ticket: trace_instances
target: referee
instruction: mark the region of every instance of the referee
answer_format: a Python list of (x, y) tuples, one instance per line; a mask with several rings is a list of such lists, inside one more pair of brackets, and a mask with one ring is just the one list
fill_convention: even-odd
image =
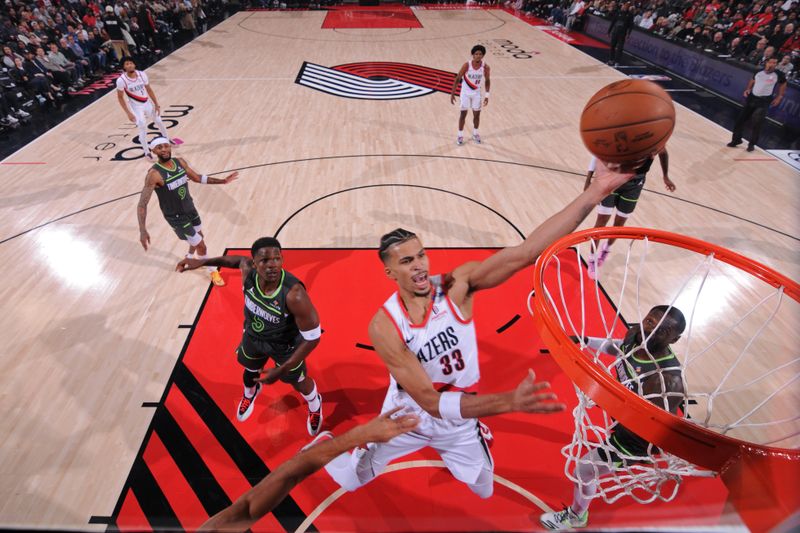
[[(752, 152), (757, 144), (761, 128), (766, 117), (769, 107), (779, 105), (783, 97), (787, 84), (786, 76), (782, 71), (776, 70), (778, 59), (773, 57), (766, 62), (763, 70), (756, 73), (750, 81), (743, 94), (746, 99), (744, 106), (734, 126), (731, 142), (726, 145), (730, 147), (735, 147), (742, 143), (742, 131), (745, 123), (752, 117), (752, 132), (748, 146), (747, 151)], [(773, 98), (774, 89), (778, 84), (778, 94)]]

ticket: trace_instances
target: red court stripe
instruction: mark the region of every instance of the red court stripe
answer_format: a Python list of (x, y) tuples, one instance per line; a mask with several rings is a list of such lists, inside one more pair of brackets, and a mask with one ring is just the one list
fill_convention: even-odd
[[(225, 450), (214, 436), (182, 393), (177, 387), (173, 387), (165, 402), (166, 406), (191, 443), (202, 457), (205, 463), (229, 498), (234, 501), (245, 492), (250, 489), (251, 485)], [(268, 524), (271, 531), (279, 531), (284, 529), (273, 514), (269, 514), (259, 524)]]
[(135, 496), (129, 488), (127, 494), (116, 520), (116, 524), (120, 531), (153, 531)]
[(3, 162), (2, 165), (41, 165), (46, 164), (46, 162)]
[(734, 158), (734, 161), (757, 161), (761, 162), (770, 161), (777, 161), (777, 159), (773, 158)]
[(143, 455), (143, 459), (152, 473), (179, 521), (184, 528), (190, 530), (195, 529), (207, 519), (208, 515), (197, 497), (157, 434), (153, 432), (149, 443)]

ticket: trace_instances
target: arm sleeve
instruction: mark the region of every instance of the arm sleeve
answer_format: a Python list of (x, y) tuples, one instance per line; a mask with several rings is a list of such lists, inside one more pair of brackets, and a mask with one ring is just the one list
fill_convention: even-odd
[(619, 347), (623, 344), (621, 340), (592, 337), (586, 337), (587, 345), (590, 348), (597, 351), (611, 355), (619, 355)]
[(123, 82), (120, 75), (120, 77), (117, 78), (115, 83), (116, 85), (116, 89), (119, 91), (124, 91), (124, 87)]

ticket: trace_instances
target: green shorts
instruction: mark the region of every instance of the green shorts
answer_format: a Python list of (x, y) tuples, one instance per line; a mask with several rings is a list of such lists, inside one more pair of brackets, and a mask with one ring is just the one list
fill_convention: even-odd
[[(270, 359), (274, 361), (276, 366), (281, 366), (289, 359), (302, 339), (302, 336), (298, 335), (291, 344), (272, 343), (254, 338), (248, 334), (244, 334), (241, 342), (236, 351), (238, 362), (247, 369), (257, 371), (262, 370)], [(307, 374), (306, 363), (303, 361), (295, 367), (289, 369), (279, 380), (286, 383), (297, 383), (303, 381)]]
[(201, 219), (197, 211), (195, 210), (189, 212), (166, 216), (165, 218), (179, 239), (190, 241), (197, 239), (199, 233), (202, 229), (201, 223)]

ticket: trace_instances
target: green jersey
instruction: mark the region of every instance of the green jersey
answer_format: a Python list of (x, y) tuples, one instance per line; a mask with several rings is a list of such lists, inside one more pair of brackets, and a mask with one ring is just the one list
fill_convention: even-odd
[(247, 335), (261, 341), (265, 341), (275, 344), (292, 344), (299, 334), (299, 330), (294, 317), (288, 309), (286, 301), (287, 295), (293, 286), (299, 283), (304, 286), (301, 281), (289, 272), (282, 270), (279, 285), (275, 290), (268, 294), (264, 294), (259, 287), (259, 277), (257, 271), (252, 269), (243, 283), (245, 310), (244, 330)]
[(161, 210), (165, 217), (196, 212), (188, 187), (188, 176), (184, 167), (173, 157), (167, 165), (163, 165), (159, 162), (154, 164), (152, 168), (159, 172), (165, 185), (155, 188)]

